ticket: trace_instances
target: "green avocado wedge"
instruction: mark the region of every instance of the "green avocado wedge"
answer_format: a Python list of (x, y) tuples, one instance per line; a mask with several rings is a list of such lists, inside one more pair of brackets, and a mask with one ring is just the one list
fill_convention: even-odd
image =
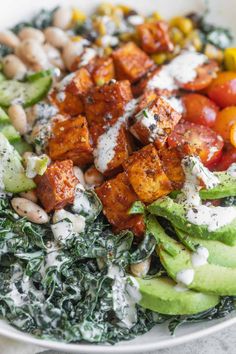
[(215, 295), (201, 293), (190, 290), (184, 292), (180, 292), (175, 289), (176, 283), (172, 280), (166, 277), (164, 278), (159, 278), (145, 279), (135, 278), (139, 284), (139, 289), (141, 293), (142, 298), (139, 304), (143, 307), (162, 314), (171, 315), (187, 315), (199, 313), (207, 310), (217, 305), (219, 301), (219, 297)]
[(230, 246), (226, 245), (221, 242), (212, 240), (206, 240), (190, 236), (186, 233), (181, 230), (176, 228), (175, 230), (177, 235), (179, 239), (189, 250), (194, 252), (198, 246), (202, 246), (206, 248), (209, 252), (209, 256), (208, 261), (210, 264), (214, 264), (226, 267), (236, 268), (236, 246)]
[(51, 76), (47, 76), (38, 79), (31, 82), (21, 82), (13, 80), (8, 80), (0, 81), (0, 106), (6, 108), (10, 106), (13, 102), (21, 104), (25, 107), (31, 106), (39, 101), (45, 97), (49, 90), (52, 84), (52, 80)]
[(149, 216), (147, 222), (148, 231), (163, 243), (170, 243), (176, 250), (176, 255), (172, 256), (164, 250), (160, 243), (157, 247), (157, 252), (160, 258), (162, 264), (171, 278), (176, 281), (178, 272), (188, 269), (193, 269), (194, 273), (193, 281), (187, 286), (189, 289), (205, 293), (215, 294), (222, 296), (236, 296), (236, 269), (224, 267), (217, 265), (208, 263), (197, 267), (193, 267), (191, 259), (192, 253), (180, 243), (168, 236), (153, 216)]
[(163, 217), (169, 220), (175, 227), (184, 231), (190, 235), (194, 237), (205, 239), (213, 240), (217, 240), (231, 246), (236, 245), (236, 219), (230, 223), (216, 230), (209, 232), (207, 226), (203, 225), (196, 225), (189, 222), (184, 214), (186, 213), (184, 208), (182, 204), (177, 203), (172, 199), (168, 197), (164, 197), (155, 201), (146, 208), (152, 214)]
[(219, 199), (231, 196), (231, 197), (236, 196), (236, 178), (231, 176), (226, 172), (214, 172), (214, 175), (218, 177), (220, 182), (218, 185), (210, 189), (202, 189), (200, 192), (200, 196), (202, 200), (213, 199)]
[(27, 177), (24, 169), (21, 162), (21, 158), (17, 151), (14, 148), (8, 141), (6, 137), (0, 132), (0, 173), (3, 184), (4, 189), (6, 192), (17, 193), (24, 192), (35, 188), (35, 184), (33, 180)]

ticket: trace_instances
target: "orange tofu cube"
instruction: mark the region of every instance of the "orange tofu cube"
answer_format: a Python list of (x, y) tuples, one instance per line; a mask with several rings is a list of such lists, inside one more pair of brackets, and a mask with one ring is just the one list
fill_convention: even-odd
[(126, 129), (124, 125), (117, 128), (114, 126), (109, 128), (108, 130), (98, 137), (96, 146), (94, 150), (94, 155), (95, 159), (94, 162), (97, 169), (102, 173), (107, 176), (113, 175), (118, 172), (121, 168), (123, 162), (127, 159), (129, 155), (132, 151), (132, 142), (129, 133)]
[(119, 48), (112, 53), (113, 58), (115, 67), (116, 74), (117, 80), (123, 80), (127, 79), (132, 83), (136, 82), (144, 76), (149, 71), (155, 67), (155, 65), (152, 59), (133, 42), (128, 42), (128, 43)]
[(53, 104), (57, 106), (61, 114), (68, 114), (72, 116), (78, 115), (84, 112), (84, 107), (83, 98), (91, 88), (93, 85), (93, 83), (89, 73), (85, 68), (81, 68), (74, 73), (70, 74), (62, 80), (61, 87), (54, 89), (50, 95), (50, 99)]
[(117, 120), (120, 117), (124, 114), (126, 107), (127, 103), (133, 98), (129, 81), (125, 80), (126, 81), (117, 81), (108, 83), (100, 87), (93, 87), (87, 95), (85, 99), (85, 108), (86, 116), (88, 121), (89, 127), (93, 126), (94, 124), (107, 125), (113, 125)]
[(88, 66), (87, 68), (90, 73), (94, 83), (99, 86), (101, 86), (106, 83), (107, 83), (113, 79), (115, 79), (115, 72), (114, 65), (112, 57), (99, 57), (95, 59)]
[(65, 160), (63, 161), (57, 161), (50, 165), (47, 169), (43, 176), (37, 176), (36, 180), (37, 188), (37, 195), (45, 210), (49, 212), (56, 209), (60, 209), (64, 207), (68, 204), (72, 204), (74, 199), (76, 185), (80, 181), (75, 177), (73, 169), (73, 162), (70, 160)]
[(149, 145), (134, 153), (124, 162), (123, 166), (128, 178), (131, 185), (141, 201), (145, 203), (151, 203), (157, 199), (170, 193), (172, 189), (170, 181), (165, 173), (164, 173), (161, 162), (156, 149), (152, 144)]
[(133, 203), (138, 200), (138, 196), (136, 194), (133, 190), (125, 173), (120, 173), (114, 178), (107, 181), (97, 188), (96, 192), (101, 201), (103, 205), (103, 212), (107, 219), (113, 226), (116, 233), (123, 230), (130, 230), (137, 236), (141, 236), (145, 233), (145, 228), (144, 219), (142, 215), (129, 215), (128, 212)]
[(178, 150), (168, 147), (165, 145), (163, 148), (158, 151), (159, 156), (161, 160), (163, 169), (169, 179), (170, 179), (173, 189), (181, 189), (185, 180), (185, 176), (181, 164), (182, 157)]
[(137, 31), (140, 41), (142, 49), (147, 53), (150, 54), (156, 53), (162, 51), (166, 51), (170, 52), (174, 50), (174, 46), (170, 39), (168, 29), (169, 31), (168, 24), (164, 21), (159, 21), (157, 22), (149, 23), (145, 23), (138, 26), (137, 27)]
[(73, 161), (77, 165), (81, 167), (85, 166), (93, 161), (93, 149), (90, 140), (89, 132), (87, 122), (85, 117), (80, 115), (76, 117), (72, 118), (65, 117), (65, 119), (54, 119), (52, 127), (52, 136), (49, 141), (48, 147), (49, 155), (52, 160), (62, 160), (69, 159)]
[(159, 148), (163, 146), (168, 136), (172, 131), (181, 118), (181, 114), (174, 110), (167, 100), (162, 97), (158, 97), (150, 103), (142, 110), (136, 114), (134, 124), (130, 128), (131, 133), (146, 146), (149, 142), (154, 143)]

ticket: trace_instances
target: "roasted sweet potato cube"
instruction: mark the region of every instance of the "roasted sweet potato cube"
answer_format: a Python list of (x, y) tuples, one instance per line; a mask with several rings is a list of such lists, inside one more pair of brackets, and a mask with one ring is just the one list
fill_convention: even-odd
[(159, 22), (145, 23), (138, 26), (137, 25), (137, 30), (138, 34), (141, 44), (142, 49), (147, 53), (150, 54), (156, 53), (162, 51), (166, 51), (170, 52), (174, 50), (174, 46), (170, 39), (168, 29), (169, 31), (168, 24), (164, 21), (157, 21)]
[(124, 162), (123, 166), (128, 178), (131, 185), (141, 201), (145, 203), (150, 203), (161, 197), (166, 195), (170, 193), (172, 189), (170, 181), (164, 172), (156, 148), (151, 144), (134, 153)]
[(115, 126), (111, 127), (99, 137), (98, 136), (96, 147), (94, 151), (95, 160), (94, 160), (96, 168), (105, 175), (110, 176), (119, 171), (123, 162), (127, 159), (132, 150), (132, 146), (130, 137), (127, 131), (125, 125), (118, 127)]
[(107, 218), (110, 223), (112, 224), (115, 231), (118, 232), (122, 230), (130, 230), (137, 236), (143, 236), (145, 229), (144, 219), (142, 215), (129, 215), (128, 212), (133, 203), (138, 200), (138, 196), (136, 194), (133, 190), (125, 173), (120, 173), (114, 178), (107, 181), (97, 188), (96, 192), (101, 201), (103, 205), (103, 212)]
[(115, 71), (112, 57), (100, 57), (96, 58), (89, 64), (87, 68), (90, 73), (94, 83), (99, 86), (101, 86), (106, 83), (107, 83), (113, 79), (115, 79)]
[(59, 119), (59, 120), (54, 119), (52, 127), (52, 137), (50, 138), (48, 146), (49, 154), (52, 160), (62, 160), (69, 159), (73, 161), (77, 165), (81, 167), (93, 161), (93, 156), (92, 152), (93, 150), (91, 145), (89, 133), (86, 118), (82, 115), (72, 118), (67, 117), (63, 120)]
[(96, 87), (92, 88), (85, 99), (85, 108), (86, 116), (88, 121), (89, 127), (95, 124), (108, 125), (112, 125), (116, 122), (118, 118), (124, 114), (126, 107), (127, 103), (133, 98), (129, 81), (117, 81), (108, 83), (100, 87)]
[(133, 83), (137, 81), (143, 77), (148, 71), (155, 67), (155, 65), (152, 59), (148, 57), (148, 55), (144, 52), (133, 42), (130, 42), (115, 50), (112, 54), (114, 61), (116, 76), (118, 80), (122, 80), (126, 79)]
[(181, 114), (174, 110), (164, 97), (158, 97), (151, 102), (148, 106), (135, 115), (135, 122), (130, 128), (131, 133), (145, 145), (152, 142), (159, 148), (163, 146), (168, 136), (174, 128), (181, 118)]
[(56, 106), (61, 114), (67, 114), (71, 116), (76, 116), (84, 112), (84, 105), (82, 99), (78, 96), (72, 94), (72, 93), (64, 91), (62, 92), (58, 92), (54, 89), (51, 93), (49, 97), (50, 101)]
[(73, 169), (73, 162), (70, 160), (65, 160), (63, 161), (57, 161), (50, 165), (47, 169), (43, 176), (37, 176), (36, 180), (37, 188), (37, 195), (43, 206), (46, 211), (49, 212), (56, 209), (60, 209), (64, 207), (68, 204), (73, 203), (75, 192), (75, 188), (79, 180), (75, 177)]
[(170, 179), (173, 189), (181, 189), (185, 180), (185, 176), (181, 164), (182, 157), (178, 150), (170, 147), (165, 146), (157, 152), (161, 160), (163, 169), (169, 179)]
[(93, 85), (93, 82), (90, 74), (86, 68), (81, 68), (75, 72), (73, 72), (75, 73), (68, 75), (72, 77), (72, 81), (71, 79), (68, 84), (65, 88), (65, 91), (72, 93), (74, 95), (78, 95), (82, 96), (86, 95)]
[(83, 98), (91, 88), (93, 85), (93, 83), (89, 73), (85, 68), (81, 68), (74, 73), (70, 74), (64, 78), (57, 88), (54, 89), (50, 95), (51, 102), (57, 106), (61, 114), (68, 114), (72, 116), (75, 116), (84, 112), (84, 107)]

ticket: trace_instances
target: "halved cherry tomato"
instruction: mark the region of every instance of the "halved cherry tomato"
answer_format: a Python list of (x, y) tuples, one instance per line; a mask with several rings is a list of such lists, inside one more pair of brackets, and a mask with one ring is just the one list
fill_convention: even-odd
[(236, 72), (220, 72), (217, 77), (217, 78), (213, 80), (207, 91), (208, 96), (219, 106), (222, 108), (229, 106), (236, 105)]
[(187, 121), (206, 126), (211, 127), (214, 125), (217, 115), (219, 109), (213, 101), (202, 95), (192, 93), (194, 94), (188, 94), (182, 97), (182, 101), (184, 106), (184, 110), (183, 117)]
[(236, 123), (236, 106), (231, 106), (233, 107), (228, 107), (224, 109), (218, 113), (217, 118), (214, 125), (213, 130), (214, 130), (222, 136), (226, 141), (230, 141), (230, 130), (233, 124)]
[(227, 144), (224, 148), (222, 152), (222, 156), (218, 163), (216, 165), (214, 169), (214, 170), (219, 171), (224, 171), (228, 169), (231, 164), (236, 162), (236, 148), (231, 145), (232, 144)]
[(204, 89), (209, 86), (216, 75), (216, 73), (219, 69), (219, 67), (216, 61), (212, 60), (209, 61), (209, 62), (201, 66), (200, 66), (196, 69), (197, 73), (197, 77), (192, 81), (187, 83), (181, 84), (180, 83), (180, 87), (186, 90), (193, 91), (199, 91)]
[(183, 156), (192, 154), (194, 155), (198, 155), (203, 163), (207, 166), (211, 165), (219, 159), (220, 159), (221, 153), (224, 143), (222, 137), (217, 134), (212, 130), (208, 127), (188, 122), (184, 122), (177, 125), (173, 131), (168, 138), (168, 143), (170, 147), (176, 148), (180, 151)]

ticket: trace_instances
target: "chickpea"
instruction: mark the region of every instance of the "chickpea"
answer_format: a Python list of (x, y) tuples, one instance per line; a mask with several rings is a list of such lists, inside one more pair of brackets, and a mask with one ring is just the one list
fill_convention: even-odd
[(68, 29), (72, 19), (72, 13), (71, 9), (64, 7), (59, 7), (55, 12), (53, 18), (53, 25), (56, 27), (63, 29), (63, 30)]
[(27, 72), (27, 69), (24, 63), (15, 55), (6, 55), (8, 56), (4, 57), (2, 62), (3, 64), (3, 72), (6, 76), (9, 79), (13, 79), (20, 80), (24, 78)]
[(61, 48), (63, 48), (68, 41), (69, 40), (67, 35), (62, 29), (55, 27), (47, 27), (44, 32), (47, 42), (53, 46), (60, 49)]
[(9, 47), (14, 49), (20, 44), (20, 40), (19, 39), (13, 32), (9, 30), (5, 30), (0, 32), (0, 43), (5, 45)]
[(45, 41), (45, 37), (43, 32), (35, 28), (29, 27), (25, 27), (23, 28), (22, 28), (18, 35), (21, 40), (32, 39), (36, 40), (41, 44), (43, 44)]
[(88, 186), (97, 186), (101, 185), (104, 179), (103, 175), (94, 167), (96, 166), (92, 166), (85, 172), (84, 176), (85, 182)]
[(148, 274), (148, 270), (149, 272), (151, 262), (151, 258), (149, 257), (142, 262), (134, 264), (131, 264), (130, 268), (131, 272), (133, 275), (141, 278)]
[(27, 131), (27, 119), (25, 111), (22, 106), (18, 104), (13, 104), (15, 105), (11, 105), (8, 110), (8, 114), (11, 121), (16, 130), (22, 135), (26, 133)]

